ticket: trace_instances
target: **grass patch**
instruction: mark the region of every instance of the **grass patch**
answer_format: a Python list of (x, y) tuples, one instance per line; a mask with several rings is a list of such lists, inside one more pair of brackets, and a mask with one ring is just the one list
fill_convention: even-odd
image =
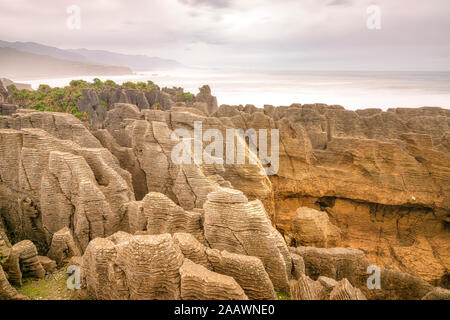
[(22, 287), (15, 286), (16, 290), (20, 293), (26, 296), (32, 300), (72, 300), (76, 299), (76, 290), (68, 290), (66, 282), (69, 275), (65, 273), (66, 268), (62, 268), (49, 276), (45, 279), (24, 279)]
[(280, 291), (276, 291), (276, 293), (278, 300), (291, 300), (290, 295), (288, 293)]

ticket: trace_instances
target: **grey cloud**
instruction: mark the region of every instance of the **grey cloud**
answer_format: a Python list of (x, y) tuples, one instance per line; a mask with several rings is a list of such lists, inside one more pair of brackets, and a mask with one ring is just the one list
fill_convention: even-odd
[(348, 6), (353, 4), (353, 1), (349, 0), (332, 0), (327, 3), (327, 6)]
[(216, 8), (227, 8), (231, 6), (232, 4), (232, 0), (178, 0), (180, 3), (191, 6), (204, 6)]
[(125, 0), (76, 0), (82, 11), (82, 28), (78, 31), (71, 31), (66, 28), (66, 6), (73, 4), (73, 0), (50, 1), (19, 0), (15, 1), (0, 0), (0, 39), (10, 41), (33, 41), (64, 48), (85, 47), (91, 49), (101, 49), (133, 54), (145, 54), (176, 59), (186, 65), (220, 66), (225, 65), (244, 66), (257, 64), (262, 67), (284, 66), (290, 68), (342, 68), (346, 67), (395, 68), (399, 65), (412, 69), (423, 68), (432, 65), (439, 70), (450, 70), (450, 39), (446, 33), (450, 28), (450, 0), (432, 0), (412, 3), (408, 0), (376, 0), (382, 10), (382, 30), (372, 32), (366, 28), (367, 7), (374, 0), (238, 0), (233, 1), (225, 0), (208, 1), (204, 0), (134, 0), (132, 4)]

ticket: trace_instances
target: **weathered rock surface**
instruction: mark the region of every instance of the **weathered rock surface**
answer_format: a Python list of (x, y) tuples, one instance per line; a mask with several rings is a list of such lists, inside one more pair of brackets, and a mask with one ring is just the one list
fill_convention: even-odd
[(47, 254), (51, 259), (55, 260), (58, 265), (61, 265), (65, 263), (73, 256), (81, 256), (81, 251), (76, 244), (69, 229), (66, 227), (53, 234), (53, 236), (51, 244), (50, 249)]
[(19, 261), (22, 275), (24, 277), (37, 278), (39, 279), (45, 277), (45, 271), (40, 262), (38, 256), (37, 250), (35, 246), (30, 240), (25, 240), (13, 245), (12, 250), (18, 252)]
[(210, 271), (201, 265), (195, 264), (188, 259), (185, 259), (180, 271), (181, 279), (181, 298), (184, 300), (246, 300), (248, 299), (244, 292), (237, 282), (231, 277), (223, 275)]
[(372, 299), (395, 300), (419, 300), (426, 296), (429, 293), (434, 290), (433, 286), (419, 277), (396, 270), (384, 268), (381, 272), (381, 290), (370, 290), (369, 293)]
[(366, 300), (366, 298), (362, 292), (358, 288), (354, 288), (347, 279), (344, 278), (335, 285), (331, 292), (329, 296), (330, 300)]
[(236, 190), (225, 188), (221, 189), (208, 195), (208, 201), (204, 204), (205, 216), (204, 229), (205, 233), (205, 237), (211, 248), (246, 255), (254, 256), (260, 258), (276, 290), (288, 290), (288, 280), (291, 269), (291, 259), (286, 245), (276, 229), (272, 225), (266, 212), (260, 201), (256, 200), (249, 203), (246, 197), (242, 192)]
[(327, 299), (327, 291), (322, 284), (318, 281), (313, 280), (309, 277), (303, 274), (296, 280), (290, 280), (290, 288), (291, 298), (294, 300), (323, 300)]
[(24, 240), (12, 246), (6, 257), (6, 260), (3, 265), (11, 283), (17, 285), (22, 285), (22, 278), (35, 278), (40, 279), (44, 278), (46, 272), (42, 265), (41, 265), (36, 247), (30, 240)]
[(296, 212), (296, 216), (292, 218), (291, 236), (295, 241), (296, 244), (302, 246), (327, 247), (339, 247), (340, 235), (341, 231), (329, 221), (328, 215), (326, 212), (320, 211), (306, 207), (299, 207)]
[(186, 233), (175, 233), (173, 236), (174, 241), (179, 247), (185, 257), (195, 263), (201, 265), (210, 270), (213, 270), (213, 267), (211, 263), (208, 258), (207, 253), (208, 248), (199, 242), (193, 235)]
[(305, 265), (304, 261), (302, 257), (296, 254), (291, 252), (290, 254), (292, 261), (292, 270), (291, 272), (294, 279), (298, 279), (301, 275), (305, 274)]
[(367, 268), (370, 264), (362, 251), (349, 248), (331, 248), (327, 249), (323, 248), (307, 247), (299, 247), (295, 248), (291, 247), (289, 249), (291, 253), (297, 254), (303, 258), (305, 265), (305, 274), (313, 279), (317, 279), (321, 276), (329, 277), (338, 281), (347, 278), (353, 286), (360, 287), (365, 286), (368, 277)]
[(262, 262), (259, 258), (245, 255), (230, 253), (226, 251), (212, 250), (208, 249), (206, 252), (208, 260), (215, 272), (232, 277), (242, 288), (249, 299), (262, 300), (276, 300), (276, 295), (271, 281), (266, 271)]
[[(347, 111), (341, 106), (295, 104), (289, 107), (218, 106), (208, 87), (203, 87), (198, 95), (191, 97), (180, 88), (160, 89), (156, 86), (144, 91), (121, 87), (83, 92), (82, 103), (91, 116), (93, 135), (88, 131), (88, 125), (67, 114), (34, 111), (10, 108), (10, 97), (0, 84), (0, 197), (0, 228), (13, 244), (29, 239), (36, 245), (39, 254), (46, 255), (57, 232), (67, 227), (81, 254), (93, 239), (109, 237), (119, 230), (156, 235), (162, 233), (191, 233), (203, 245), (207, 240), (211, 248), (239, 255), (259, 257), (276, 290), (287, 291), (289, 278), (299, 279), (304, 274), (315, 280), (323, 276), (341, 281), (345, 278), (356, 288), (365, 285), (367, 265), (388, 266), (401, 271), (383, 271), (390, 284), (378, 292), (363, 293), (370, 298), (402, 298), (421, 299), (434, 290), (433, 284), (448, 288), (448, 271), (450, 264), (450, 164), (449, 110), (432, 108)], [(278, 174), (268, 177), (260, 160), (253, 164), (174, 164), (171, 154), (178, 142), (171, 139), (175, 129), (185, 129), (191, 133), (197, 120), (202, 122), (202, 130), (218, 128), (224, 137), (227, 128), (280, 129), (280, 161)], [(193, 261), (216, 272), (207, 258), (206, 249), (179, 236), (180, 249)], [(18, 252), (5, 247), (11, 264), (3, 266), (11, 282), (21, 280)], [(284, 239), (290, 245), (345, 246), (361, 250), (307, 248), (287, 249)], [(414, 289), (407, 293), (400, 281), (408, 282)], [(248, 153), (246, 160), (256, 158), (256, 154)], [(298, 207), (309, 214), (298, 214)], [(251, 149), (244, 143), (244, 151)], [(202, 141), (203, 148), (210, 143)]]
[(449, 173), (450, 154), (448, 148), (449, 110), (427, 107), (415, 109), (390, 109), (384, 113), (381, 109), (350, 111), (338, 106), (294, 104), (288, 107), (265, 106), (263, 110), (236, 106), (221, 106), (215, 114), (223, 122), (235, 127), (247, 128), (276, 128), (280, 130), (280, 169), (276, 175), (270, 176), (274, 193), (276, 215), (272, 218), (277, 227), (288, 237), (298, 207), (305, 206), (330, 213), (333, 223), (342, 230), (342, 245), (363, 249), (372, 263), (379, 265), (389, 265), (436, 282), (441, 282), (450, 264), (449, 248), (450, 236), (447, 227), (450, 204)]
[(86, 289), (89, 296), (96, 299), (180, 299), (180, 268), (183, 263), (184, 258), (180, 250), (169, 234), (132, 236), (128, 234), (119, 233), (107, 238), (98, 238), (91, 241), (83, 256), (82, 273), (82, 282)]
[(276, 299), (274, 288), (261, 260), (256, 257), (239, 254), (230, 253), (226, 251), (221, 251), (214, 249), (210, 249), (199, 242), (191, 234), (183, 233), (176, 233), (173, 237), (175, 242), (180, 248), (184, 256), (191, 261), (219, 274), (230, 276), (240, 285), (249, 299), (265, 300)]
[(151, 192), (146, 195), (142, 201), (142, 209), (137, 211), (145, 217), (146, 222), (144, 229), (149, 234), (157, 234), (168, 233), (173, 234), (179, 232), (189, 233), (195, 236), (197, 240), (203, 243), (204, 241), (202, 221), (203, 221), (203, 217), (201, 213), (192, 211), (186, 211), (164, 195), (160, 193)]
[(38, 259), (40, 263), (44, 269), (46, 273), (46, 274), (50, 274), (56, 271), (57, 267), (57, 265), (55, 261), (45, 256), (38, 256)]
[(422, 299), (423, 300), (450, 300), (450, 290), (445, 289), (438, 287), (437, 287), (425, 295)]
[[(100, 144), (75, 117), (67, 114), (61, 114), (33, 112), (28, 115), (20, 114), (16, 117), (2, 117), (2, 127), (15, 127), (16, 129), (0, 129), (0, 174), (1, 178), (0, 195), (3, 221), (12, 242), (28, 239), (33, 241), (41, 254), (45, 254), (49, 247), (53, 234), (65, 227), (72, 231), (76, 243), (83, 250), (91, 239), (100, 236), (107, 236), (119, 230), (124, 204), (134, 200), (130, 174), (119, 166), (117, 159), (106, 149), (99, 148)], [(25, 128), (30, 126), (42, 128)], [(81, 142), (82, 146), (73, 141)]]
[(27, 299), (24, 295), (20, 294), (10, 285), (1, 265), (0, 266), (0, 300), (25, 300)]

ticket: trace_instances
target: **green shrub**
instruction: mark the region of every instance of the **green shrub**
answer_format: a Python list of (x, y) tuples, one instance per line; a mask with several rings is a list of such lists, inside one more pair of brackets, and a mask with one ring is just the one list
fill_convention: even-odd
[(112, 80), (106, 80), (104, 84), (111, 87), (115, 87), (116, 85), (116, 83)]
[(94, 78), (93, 81), (94, 85), (98, 87), (102, 87), (103, 86), (103, 82), (99, 79), (98, 78)]
[(276, 293), (278, 300), (291, 300), (289, 293), (284, 292), (280, 291), (276, 291)]
[(55, 87), (56, 91), (53, 92), (52, 97), (57, 100), (59, 100), (63, 98), (66, 94), (66, 93), (64, 89), (56, 88)]
[(43, 92), (47, 92), (51, 90), (50, 86), (45, 84), (40, 84), (38, 90), (39, 91)]
[(136, 89), (137, 85), (134, 83), (130, 81), (128, 81), (124, 83), (123, 82), (122, 86), (125, 87)]
[(184, 92), (182, 96), (183, 96), (183, 100), (186, 101), (193, 101), (194, 97), (194, 95), (189, 92)]
[(88, 83), (86, 81), (82, 80), (73, 80), (70, 82), (70, 86), (73, 87), (77, 87), (84, 88), (88, 87)]

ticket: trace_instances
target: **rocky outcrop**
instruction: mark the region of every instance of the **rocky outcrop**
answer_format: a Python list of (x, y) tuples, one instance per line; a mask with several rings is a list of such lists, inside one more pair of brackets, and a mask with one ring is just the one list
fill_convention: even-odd
[(296, 254), (291, 252), (290, 254), (292, 261), (292, 270), (291, 272), (294, 279), (299, 279), (300, 276), (304, 274), (305, 274), (305, 265), (304, 261), (302, 257)]
[(243, 290), (232, 277), (212, 271), (185, 258), (174, 238), (185, 242), (182, 234), (178, 234), (172, 238), (169, 234), (151, 235), (131, 235), (123, 232), (119, 232), (107, 238), (98, 238), (91, 241), (82, 258), (82, 285), (88, 297), (99, 299), (204, 299), (224, 299), (243, 300), (247, 298)]
[(423, 300), (450, 300), (450, 290), (442, 289), (444, 288), (437, 287), (425, 295), (422, 299)]
[(401, 272), (401, 271), (384, 268), (381, 272), (380, 278), (381, 280), (381, 290), (370, 290), (370, 295), (372, 299), (393, 300), (419, 300), (426, 296), (429, 293), (434, 290), (433, 286), (419, 277), (406, 273)]
[[(209, 86), (207, 85), (203, 85), (199, 90), (201, 91), (195, 96), (195, 100), (200, 106), (195, 106), (205, 112), (205, 114), (210, 115), (214, 114), (217, 111), (218, 107), (217, 102), (217, 98), (211, 95), (211, 90)], [(200, 105), (205, 103), (204, 107)]]
[(66, 227), (53, 234), (53, 236), (49, 251), (48, 251), (47, 255), (52, 259), (60, 266), (66, 263), (71, 257), (76, 256), (81, 256), (81, 251), (78, 247), (74, 240), (70, 231), (67, 227)]
[(288, 286), (288, 280), (291, 268), (291, 260), (286, 245), (276, 229), (274, 229), (264, 208), (259, 200), (249, 202), (243, 193), (232, 189), (223, 188), (208, 195), (208, 201), (204, 204), (205, 216), (204, 229), (205, 237), (211, 248), (246, 255), (254, 256), (260, 258), (274, 286), (278, 290), (287, 290)]
[(23, 278), (31, 278), (40, 279), (44, 278), (46, 272), (42, 265), (41, 265), (36, 247), (30, 240), (24, 240), (12, 246), (10, 250), (6, 253), (6, 257), (3, 266), (8, 275), (9, 281), (13, 284), (21, 286)]
[(322, 276), (334, 279), (339, 281), (345, 278), (349, 280), (351, 284), (357, 287), (362, 287), (366, 286), (366, 282), (368, 277), (367, 268), (370, 264), (362, 251), (348, 248), (331, 248), (327, 249), (323, 248), (307, 247), (299, 247), (295, 248), (289, 247), (290, 252), (298, 255), (302, 257), (304, 261), (306, 275), (313, 279), (317, 279)]
[[(41, 254), (45, 254), (49, 247), (53, 234), (65, 227), (70, 229), (77, 244), (83, 250), (91, 239), (100, 236), (107, 236), (119, 230), (124, 204), (134, 200), (134, 196), (129, 173), (120, 167), (116, 159), (106, 149), (100, 148), (100, 144), (78, 120), (70, 115), (32, 112), (29, 116), (22, 114), (16, 117), (2, 117), (2, 126), (16, 129), (0, 129), (0, 145), (0, 174), (1, 178), (0, 191), (2, 218), (12, 242), (17, 242), (23, 239), (33, 240)], [(32, 125), (36, 128), (26, 128)], [(82, 146), (73, 141), (79, 141)]]
[(46, 273), (46, 274), (50, 274), (56, 271), (57, 267), (57, 265), (55, 261), (45, 256), (38, 256), (38, 259), (40, 263), (44, 269)]
[(0, 266), (0, 300), (25, 300), (27, 299), (24, 295), (20, 294), (10, 285), (1, 265)]
[(247, 297), (242, 289), (233, 278), (210, 271), (201, 265), (195, 264), (188, 259), (185, 259), (180, 271), (181, 279), (181, 298), (184, 300), (247, 300)]
[(327, 299), (327, 292), (326, 290), (319, 281), (315, 281), (303, 274), (296, 280), (290, 280), (290, 288), (291, 298), (294, 300), (323, 300)]
[(149, 234), (157, 234), (168, 233), (172, 234), (182, 232), (192, 234), (198, 240), (204, 244), (203, 228), (202, 224), (203, 216), (201, 213), (192, 211), (186, 211), (164, 195), (160, 193), (150, 192), (142, 199), (141, 209), (137, 209), (138, 214), (144, 215), (145, 223), (144, 229)]
[(305, 275), (301, 275), (297, 280), (291, 280), (290, 282), (291, 298), (295, 300), (366, 300), (366, 298), (359, 288), (354, 288), (346, 278), (345, 278), (338, 282), (333, 279), (324, 277), (319, 277), (319, 279), (315, 281)]
[(201, 265), (210, 270), (214, 270), (208, 258), (207, 253), (208, 248), (199, 242), (193, 235), (186, 233), (177, 233), (173, 235), (174, 241), (179, 247), (185, 257), (195, 263)]
[(329, 296), (330, 300), (366, 300), (366, 298), (362, 292), (358, 288), (354, 288), (347, 279), (344, 278), (335, 285), (331, 292)]
[[(32, 240), (41, 256), (47, 255), (62, 265), (73, 255), (80, 256), (95, 239), (103, 239), (83, 257), (92, 268), (98, 263), (93, 257), (99, 257), (114, 267), (93, 273), (89, 292), (102, 298), (108, 287), (114, 288), (110, 298), (148, 297), (153, 287), (140, 293), (137, 284), (134, 267), (117, 258), (118, 251), (128, 249), (124, 256), (140, 252), (142, 240), (116, 231), (136, 233), (141, 237), (156, 237), (165, 233), (168, 241), (183, 258), (170, 278), (181, 279), (179, 274), (184, 257), (214, 273), (232, 277), (247, 297), (274, 298), (270, 283), (278, 291), (288, 292), (291, 278), (301, 281), (301, 295), (312, 299), (324, 290), (324, 297), (329, 299), (333, 289), (335, 298), (358, 298), (357, 287), (369, 298), (419, 299), (443, 295), (434, 285), (447, 287), (449, 262), (450, 158), (449, 111), (433, 108), (348, 111), (339, 106), (295, 104), (289, 107), (218, 106), (208, 87), (203, 87), (195, 97), (179, 88), (160, 89), (152, 84), (140, 88), (129, 84), (122, 86), (104, 85), (83, 90), (80, 102), (91, 117), (91, 123), (81, 122), (69, 114), (7, 109), (0, 119), (0, 230), (14, 245), (23, 240)], [(267, 161), (258, 159), (251, 142), (238, 137), (234, 148), (242, 144), (246, 161), (244, 165), (195, 161), (195, 154), (188, 154), (189, 163), (178, 163), (171, 157), (180, 140), (173, 137), (183, 129), (190, 144), (205, 147), (212, 142), (192, 135), (201, 121), (201, 132), (217, 128), (224, 138), (228, 128), (279, 130), (279, 170), (272, 176), (266, 176)], [(398, 269), (382, 272), (382, 290), (366, 290), (367, 268), (370, 264)], [(11, 282), (21, 280), (19, 254), (0, 242), (1, 251), (7, 251), (10, 264), (3, 266)], [(167, 292), (153, 294), (158, 297), (180, 298), (181, 280), (176, 280)], [(202, 283), (195, 294), (199, 296), (212, 289)], [(12, 97), (8, 95), (0, 101), (2, 110)], [(217, 154), (206, 154), (207, 160), (214, 160)], [(97, 282), (108, 279), (104, 288)], [(192, 270), (197, 277), (200, 268), (196, 267)]]
[(261, 260), (256, 257), (230, 253), (226, 251), (212, 250), (208, 249), (206, 252), (208, 260), (215, 272), (232, 277), (240, 286), (244, 291), (248, 298), (254, 300), (276, 300), (276, 296), (274, 288)]
[(328, 213), (305, 207), (299, 207), (296, 212), (296, 216), (292, 218), (292, 223), (290, 237), (294, 240), (295, 244), (300, 246), (329, 247), (339, 247), (340, 235), (341, 231), (329, 221)]
[(180, 250), (173, 241), (170, 235), (166, 234), (158, 235), (148, 235), (132, 236), (128, 234), (119, 233), (107, 238), (98, 238), (91, 241), (83, 256), (82, 271), (82, 283), (90, 297), (96, 299), (180, 299), (180, 268), (183, 264), (184, 258)]
[(175, 243), (177, 243), (185, 257), (193, 262), (219, 274), (230, 276), (238, 283), (248, 297), (250, 299), (265, 300), (276, 299), (274, 288), (261, 260), (256, 257), (239, 254), (230, 253), (226, 251), (221, 251), (214, 249), (209, 249), (196, 240), (191, 234), (183, 233), (178, 233), (173, 236)]

